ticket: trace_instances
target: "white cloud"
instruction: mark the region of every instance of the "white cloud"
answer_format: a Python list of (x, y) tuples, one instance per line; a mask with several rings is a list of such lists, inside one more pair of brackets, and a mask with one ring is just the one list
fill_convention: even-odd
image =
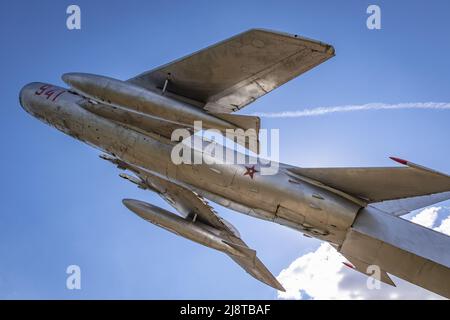
[(411, 221), (413, 222), (421, 225), (428, 228), (432, 228), (434, 225), (438, 216), (438, 213), (441, 208), (439, 207), (432, 207), (424, 209), (413, 217), (412, 217)]
[(435, 230), (442, 233), (449, 235), (450, 235), (450, 216), (449, 216), (441, 222), (440, 226), (439, 226), (433, 229)]
[(446, 110), (450, 110), (450, 103), (424, 102), (426, 103), (404, 103), (394, 104), (372, 103), (361, 105), (331, 106), (333, 107), (320, 107), (295, 111), (290, 111), (270, 113), (256, 113), (253, 115), (269, 118), (282, 118), (303, 117), (318, 116), (332, 113), (336, 113), (371, 110), (384, 110), (407, 109), (425, 109)]
[(277, 278), (283, 285), (287, 292), (279, 292), (279, 297), (287, 299), (300, 299), (304, 298), (305, 292), (308, 296), (320, 299), (325, 299), (338, 296), (340, 294), (339, 289), (339, 284), (342, 280), (344, 275), (340, 272), (342, 268), (342, 264), (345, 260), (342, 256), (327, 243), (322, 243), (318, 249), (314, 252), (308, 253), (295, 260), (288, 268), (283, 270)]
[[(450, 236), (450, 210), (442, 207), (431, 207), (424, 209), (414, 216), (411, 220), (413, 222), (442, 233), (446, 234)], [(437, 227), (438, 217), (440, 213), (445, 213), (446, 216), (441, 222)]]
[[(391, 276), (396, 284), (396, 288), (381, 282), (379, 290), (375, 289), (371, 290), (367, 288), (368, 277), (343, 265), (346, 259), (327, 243), (322, 243), (316, 251), (305, 254), (296, 259), (285, 269), (281, 271), (277, 278), (285, 288), (287, 292), (278, 292), (278, 297), (282, 299), (440, 299), (441, 297), (431, 292), (414, 285), (396, 277)], [(438, 213), (442, 213), (443, 207), (431, 207), (421, 211), (410, 220), (414, 222), (450, 235), (450, 209), (446, 213), (447, 217), (435, 228), (438, 218)]]

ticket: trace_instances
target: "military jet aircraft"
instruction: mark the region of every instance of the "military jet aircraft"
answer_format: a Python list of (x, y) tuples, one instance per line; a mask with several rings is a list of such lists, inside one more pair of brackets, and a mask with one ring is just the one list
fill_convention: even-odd
[[(244, 158), (256, 160), (252, 165), (245, 163), (174, 163), (171, 156), (174, 147), (181, 142), (171, 140), (174, 130), (184, 128), (194, 133), (193, 122), (201, 121), (205, 129), (245, 131), (253, 128), (253, 138), (257, 137), (260, 125), (259, 117), (234, 114), (265, 94), (334, 56), (335, 52), (331, 45), (294, 35), (259, 29), (253, 29), (125, 81), (92, 74), (69, 73), (62, 76), (69, 89), (45, 83), (30, 83), (20, 91), (20, 105), (35, 117), (69, 135), (103, 151), (101, 158), (131, 173), (120, 175), (141, 188), (156, 192), (176, 209), (176, 214), (137, 200), (124, 199), (124, 205), (142, 218), (183, 237), (227, 254), (253, 277), (278, 290), (284, 290), (282, 286), (257, 257), (255, 251), (247, 246), (236, 229), (214, 211), (207, 199), (241, 213), (287, 226), (308, 235), (328, 242), (348, 260), (347, 265), (364, 274), (370, 265), (377, 265), (381, 271), (380, 280), (394, 286), (389, 273), (446, 297), (450, 297), (450, 237), (399, 218), (409, 212), (450, 198), (450, 177), (403, 159), (391, 158), (403, 166), (366, 168), (302, 168), (280, 163), (276, 174), (262, 175), (263, 165), (258, 155), (258, 144), (240, 143), (255, 153)], [(202, 148), (192, 148), (194, 154), (203, 153)]]

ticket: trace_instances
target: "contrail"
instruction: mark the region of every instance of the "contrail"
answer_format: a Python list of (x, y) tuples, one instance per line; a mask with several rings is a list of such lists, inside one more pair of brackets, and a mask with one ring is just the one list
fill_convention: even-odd
[(404, 103), (394, 104), (372, 103), (361, 105), (331, 106), (333, 107), (320, 107), (314, 108), (295, 111), (290, 111), (270, 113), (256, 113), (252, 115), (269, 118), (284, 118), (303, 117), (318, 116), (333, 113), (347, 112), (371, 110), (383, 110), (406, 109), (427, 109), (446, 110), (450, 110), (450, 103), (425, 102), (427, 103)]

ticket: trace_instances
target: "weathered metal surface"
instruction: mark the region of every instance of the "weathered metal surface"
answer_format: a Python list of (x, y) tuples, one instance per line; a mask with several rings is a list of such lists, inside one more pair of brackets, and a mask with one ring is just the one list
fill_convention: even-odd
[(198, 101), (209, 111), (228, 113), (236, 111), (295, 77), (307, 71), (334, 56), (334, 48), (327, 44), (295, 35), (259, 29), (253, 29), (240, 34), (170, 63), (139, 75), (129, 81), (150, 90), (160, 90), (168, 78), (167, 91)]

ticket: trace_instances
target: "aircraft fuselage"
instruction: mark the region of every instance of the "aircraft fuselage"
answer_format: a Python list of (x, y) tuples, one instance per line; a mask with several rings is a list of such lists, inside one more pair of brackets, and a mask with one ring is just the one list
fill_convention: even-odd
[(280, 164), (278, 173), (273, 175), (260, 175), (259, 163), (252, 166), (236, 164), (174, 164), (171, 158), (171, 152), (175, 142), (150, 133), (146, 134), (125, 125), (95, 114), (83, 108), (83, 104), (89, 99), (64, 88), (42, 83), (31, 83), (24, 87), (20, 94), (20, 102), (25, 110), (42, 121), (75, 138), (116, 157), (127, 163), (132, 164), (160, 177), (190, 188), (206, 198), (236, 211), (262, 219), (272, 221), (298, 230), (306, 234), (329, 242), (337, 246), (341, 245), (348, 229), (352, 225), (360, 206), (331, 192), (302, 181), (298, 181), (286, 174), (286, 165)]

